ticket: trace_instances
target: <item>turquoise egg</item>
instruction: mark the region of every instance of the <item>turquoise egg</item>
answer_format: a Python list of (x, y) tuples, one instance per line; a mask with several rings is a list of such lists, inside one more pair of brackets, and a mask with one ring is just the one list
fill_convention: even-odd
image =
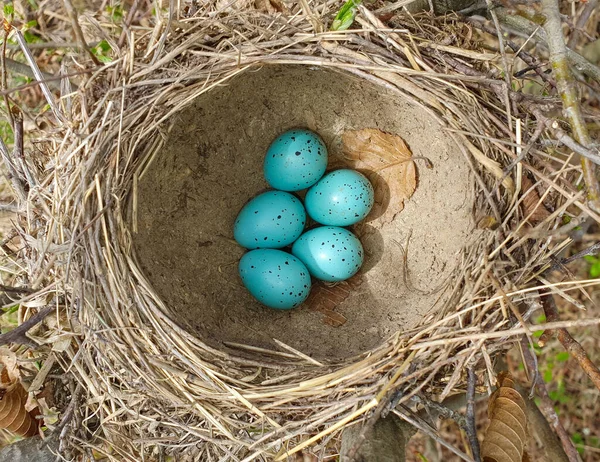
[(346, 280), (358, 272), (364, 260), (363, 248), (358, 238), (351, 232), (343, 228), (332, 226), (322, 226), (308, 231), (301, 236), (294, 244), (291, 252), (303, 262), (314, 277), (326, 281), (332, 282)]
[(234, 225), (234, 238), (242, 246), (249, 249), (268, 248), (282, 248), (292, 244), (303, 232), (306, 222), (306, 213), (301, 201), (292, 194), (281, 191), (268, 191), (257, 196), (245, 205), (239, 213)]
[(336, 226), (350, 226), (364, 219), (369, 213), (374, 203), (374, 189), (368, 179), (358, 171), (347, 169), (340, 169), (326, 175), (307, 192), (305, 199), (306, 211), (311, 218), (321, 224)]
[(282, 134), (273, 141), (268, 149), (264, 163), (264, 175), (267, 182), (275, 189), (286, 191), (297, 191), (305, 189), (316, 183), (323, 175), (326, 169), (328, 158), (327, 148), (319, 135), (308, 130), (302, 129), (293, 129)]
[(258, 249), (246, 253), (239, 262), (239, 273), (244, 285), (254, 297), (261, 303), (272, 308), (285, 310), (294, 308), (301, 304), (308, 297), (311, 287), (311, 281), (309, 272), (306, 267), (298, 258), (284, 251), (272, 249)]

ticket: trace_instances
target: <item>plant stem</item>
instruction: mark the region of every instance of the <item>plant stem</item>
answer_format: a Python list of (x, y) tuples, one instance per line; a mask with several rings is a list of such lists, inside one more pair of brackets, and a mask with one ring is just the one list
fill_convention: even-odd
[[(570, 123), (575, 140), (586, 148), (590, 148), (591, 140), (580, 106), (580, 99), (573, 74), (569, 65), (568, 52), (563, 35), (558, 0), (542, 0), (542, 11), (546, 19), (543, 26), (546, 36), (547, 43), (550, 53), (550, 61), (557, 85), (557, 89), (563, 102), (564, 113)], [(593, 205), (596, 211), (600, 211), (600, 185), (596, 177), (596, 169), (591, 160), (584, 157), (581, 161), (585, 182), (587, 186), (588, 199)]]

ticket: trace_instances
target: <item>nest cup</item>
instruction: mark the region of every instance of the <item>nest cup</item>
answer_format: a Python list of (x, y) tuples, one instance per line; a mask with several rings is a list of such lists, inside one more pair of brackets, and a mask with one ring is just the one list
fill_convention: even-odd
[[(524, 284), (542, 257), (543, 244), (511, 234), (521, 224), (512, 171), (502, 172), (517, 155), (493, 139), (506, 137), (505, 116), (495, 95), (476, 87), (477, 78), (456, 71), (465, 62), (477, 70), (489, 56), (475, 51), (452, 19), (399, 17), (392, 33), (362, 6), (357, 19), (360, 32), (315, 33), (336, 11), (321, 3), (311, 15), (265, 15), (255, 10), (220, 10), (209, 1), (192, 17), (179, 16), (178, 29), (141, 38), (132, 55), (124, 50), (119, 61), (104, 72), (93, 76), (79, 92), (54, 109), (71, 124), (45, 142), (54, 152), (39, 182), (50, 192), (35, 199), (55, 201), (42, 218), (52, 250), (69, 256), (54, 263), (70, 301), (67, 308), (82, 342), (66, 351), (62, 362), (89, 390), (87, 426), (102, 422), (100, 430), (115, 449), (113, 460), (140, 460), (140, 453), (193, 454), (203, 460), (281, 460), (306, 448), (317, 455), (326, 454), (343, 428), (367, 416), (391, 390), (400, 393), (402, 403), (418, 394), (442, 399), (463, 383), (461, 371), (466, 361), (486, 357), (503, 347), (495, 335), (474, 341), (472, 335), (507, 327), (490, 272)], [(302, 308), (288, 312), (271, 311), (254, 302), (237, 277), (237, 262), (244, 251), (232, 241), (232, 224), (243, 203), (267, 187), (260, 170), (265, 151), (276, 134), (293, 127), (307, 127), (321, 134), (333, 155), (341, 153), (341, 135), (347, 130), (375, 128), (404, 137), (415, 156), (428, 157), (434, 169), (417, 162), (418, 187), (392, 224), (373, 229), (363, 240), (368, 256), (362, 284), (336, 309), (348, 319), (342, 327), (324, 325), (321, 312)], [(513, 235), (511, 258), (494, 249)], [(440, 34), (454, 39), (440, 52), (434, 43)], [(90, 436), (82, 429), (72, 443)]]

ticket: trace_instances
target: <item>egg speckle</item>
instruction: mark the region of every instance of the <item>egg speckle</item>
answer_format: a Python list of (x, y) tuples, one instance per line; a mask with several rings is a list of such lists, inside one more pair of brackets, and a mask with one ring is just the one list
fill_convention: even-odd
[(239, 213), (234, 225), (234, 238), (242, 246), (249, 249), (268, 248), (282, 248), (292, 244), (301, 234), (306, 224), (306, 212), (300, 200), (290, 193), (279, 191), (268, 191), (257, 196), (245, 205)]
[(361, 173), (351, 169), (340, 169), (326, 175), (307, 192), (305, 200), (306, 211), (312, 219), (324, 225), (341, 226), (349, 226), (362, 220), (368, 215), (374, 203), (374, 189), (368, 179)]
[(311, 281), (309, 272), (305, 265), (296, 257), (284, 251), (272, 249), (258, 249), (246, 253), (239, 262), (239, 273), (244, 285), (254, 297), (261, 303), (272, 308), (285, 310), (294, 308), (301, 304), (308, 297), (311, 287)]
[(364, 260), (364, 251), (359, 239), (351, 232), (346, 229), (334, 226), (323, 226), (307, 231), (293, 245), (292, 252), (299, 260), (303, 262), (314, 277), (328, 282), (342, 281), (349, 278), (358, 272)]
[(316, 183), (323, 175), (327, 166), (328, 152), (323, 140), (317, 134), (305, 129), (294, 129), (286, 132), (276, 138), (271, 144), (266, 154), (264, 164), (264, 177), (271, 187), (284, 191), (297, 191), (305, 189)]

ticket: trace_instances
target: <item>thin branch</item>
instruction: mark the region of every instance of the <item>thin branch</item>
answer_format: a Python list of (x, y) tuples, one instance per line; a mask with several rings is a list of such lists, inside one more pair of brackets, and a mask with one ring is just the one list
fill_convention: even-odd
[(92, 52), (87, 43), (83, 34), (83, 32), (79, 24), (77, 12), (74, 8), (70, 0), (63, 0), (64, 5), (72, 24), (75, 34), (76, 38), (80, 45), (80, 47), (84, 49), (93, 61), (95, 65), (101, 65), (101, 63), (98, 59)]
[(578, 453), (573, 445), (572, 441), (559, 419), (554, 408), (554, 403), (550, 398), (547, 390), (538, 368), (537, 363), (529, 347), (528, 339), (522, 335), (521, 340), (522, 352), (526, 365), (532, 372), (534, 386), (540, 399), (540, 403), (539, 407), (544, 416), (557, 435), (570, 462), (579, 462), (579, 457)]
[(478, 441), (477, 434), (475, 416), (475, 393), (477, 377), (472, 367), (467, 367), (467, 395), (466, 418), (466, 427), (465, 429), (475, 462), (480, 462), (481, 460), (479, 440)]
[[(580, 99), (573, 75), (568, 60), (568, 53), (563, 34), (558, 0), (542, 0), (542, 11), (546, 18), (544, 25), (550, 56), (550, 61), (557, 84), (557, 89), (563, 101), (564, 113), (569, 121), (576, 141), (586, 149), (591, 146), (591, 140), (580, 105)], [(581, 160), (584, 175), (584, 179), (588, 189), (588, 198), (592, 203), (597, 211), (600, 210), (600, 185), (596, 177), (596, 167), (588, 157)]]
[(52, 312), (55, 310), (55, 306), (46, 306), (40, 310), (30, 318), (12, 330), (4, 334), (0, 335), (0, 346), (13, 343), (24, 345), (34, 348), (38, 346), (38, 345), (26, 336), (27, 331), (39, 323)]
[(0, 291), (11, 293), (32, 293), (36, 292), (36, 290), (26, 287), (17, 287), (0, 284)]
[(576, 21), (574, 29), (569, 39), (568, 44), (568, 48), (574, 49), (578, 42), (581, 31), (585, 28), (586, 24), (598, 5), (598, 0), (588, 0), (584, 7), (582, 12)]
[[(600, 370), (591, 360), (584, 349), (578, 341), (573, 338), (565, 328), (561, 328), (551, 331), (545, 331), (538, 341), (539, 346), (545, 345), (550, 335), (555, 335), (563, 346), (578, 363), (592, 381), (598, 390), (600, 390)], [(557, 307), (553, 295), (545, 293), (540, 295), (540, 299), (546, 316), (546, 320), (551, 322), (560, 320)]]
[[(7, 69), (11, 70), (16, 73), (27, 77), (33, 79), (37, 78), (29, 66), (23, 63), (13, 60), (9, 58), (5, 58), (4, 61)], [(60, 83), (55, 80), (49, 80), (49, 87), (55, 90), (60, 90)], [(42, 75), (43, 75), (45, 79), (52, 79), (55, 75), (42, 71)]]

